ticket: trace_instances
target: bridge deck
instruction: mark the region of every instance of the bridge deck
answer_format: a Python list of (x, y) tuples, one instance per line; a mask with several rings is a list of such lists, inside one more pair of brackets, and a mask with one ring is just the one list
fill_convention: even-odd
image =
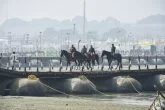
[(61, 73), (60, 71), (59, 73), (59, 68), (55, 68), (50, 70), (49, 68), (44, 68), (43, 71), (40, 67), (37, 72), (36, 69), (37, 68), (31, 68), (31, 70), (30, 71), (27, 67), (25, 72), (23, 67), (20, 71), (17, 67), (16, 70), (0, 69), (0, 76), (5, 76), (19, 78), (24, 78), (29, 76), (27, 75), (33, 74), (40, 78), (68, 78), (79, 77), (81, 75), (86, 75), (84, 76), (92, 78), (101, 77), (107, 77), (124, 76), (134, 76), (132, 77), (139, 76), (148, 76), (152, 75), (165, 74), (165, 69), (163, 69), (164, 65), (163, 64), (161, 68), (159, 67), (158, 69), (154, 69), (154, 65), (152, 65), (148, 70), (143, 67), (139, 71), (137, 68), (131, 69), (133, 70), (129, 70), (125, 68), (123, 68), (123, 69), (119, 71), (120, 70), (114, 70), (114, 69), (111, 71), (106, 68), (105, 67), (104, 71), (103, 71), (96, 69), (97, 67), (91, 71), (89, 70), (82, 71), (80, 70), (74, 70), (71, 72), (68, 70), (62, 69)]

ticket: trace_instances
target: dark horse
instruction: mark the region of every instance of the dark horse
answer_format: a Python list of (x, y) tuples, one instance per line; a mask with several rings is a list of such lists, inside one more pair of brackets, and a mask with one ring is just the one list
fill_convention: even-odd
[[(72, 53), (70, 53), (65, 50), (61, 50), (61, 53), (60, 58), (61, 56), (60, 61), (60, 65), (62, 61), (61, 61), (63, 56), (65, 56), (67, 63), (67, 65), (66, 70), (69, 65), (70, 67), (71, 62), (75, 62), (76, 66), (78, 66), (82, 65), (84, 58), (84, 57), (80, 52), (76, 51), (74, 54), (74, 58), (73, 59), (71, 54)], [(72, 68), (71, 67), (71, 69), (72, 69)]]
[(99, 66), (99, 55), (98, 54), (94, 54), (92, 55), (89, 53), (88, 52), (87, 56), (92, 64), (93, 67), (95, 64), (95, 60), (97, 62), (98, 68)]
[(117, 65), (116, 70), (119, 66), (119, 71), (122, 67), (122, 58), (121, 54), (117, 53), (113, 55), (115, 56), (112, 55), (112, 53), (104, 50), (103, 49), (101, 57), (102, 59), (102, 63), (103, 61), (103, 56), (107, 56), (108, 63), (109, 67), (109, 69), (113, 69), (112, 68), (111, 64), (113, 60), (117, 60)]

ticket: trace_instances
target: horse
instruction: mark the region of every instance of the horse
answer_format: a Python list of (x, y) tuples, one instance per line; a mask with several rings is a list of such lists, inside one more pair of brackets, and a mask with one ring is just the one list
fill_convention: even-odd
[(67, 63), (66, 69), (67, 71), (67, 67), (71, 65), (71, 61), (75, 62), (76, 66), (77, 65), (77, 61), (76, 60), (72, 60), (72, 58), (71, 53), (70, 53), (65, 50), (61, 50), (60, 61), (60, 65), (62, 62), (62, 57), (65, 56)]
[(78, 65), (79, 67), (82, 66), (82, 71), (83, 71), (85, 63), (86, 65), (87, 63), (87, 69), (91, 68), (90, 60), (86, 55), (81, 53), (77, 51), (75, 51), (75, 55), (74, 53), (75, 59), (78, 61)]
[[(65, 50), (61, 50), (60, 61), (60, 65), (62, 61), (61, 60), (64, 55), (67, 61), (67, 65), (66, 70), (69, 65), (70, 67), (71, 61), (75, 62), (76, 66), (79, 66), (80, 67), (83, 63), (85, 60), (85, 58), (80, 52), (76, 51), (75, 50), (74, 57), (73, 59), (71, 54), (72, 53), (70, 53)], [(71, 67), (71, 69), (72, 69), (72, 68)]]
[(96, 65), (95, 64), (95, 60), (97, 63), (99, 69), (99, 55), (97, 54), (92, 54), (92, 56), (89, 52), (87, 55), (91, 62), (92, 66)]
[[(86, 64), (87, 69), (91, 68), (92, 70), (91, 65), (91, 59), (89, 55), (90, 54), (85, 54), (81, 53), (83, 56), (83, 64), (85, 65)], [(84, 67), (84, 66), (83, 65), (83, 67)]]
[[(119, 71), (122, 67), (122, 57), (120, 53), (115, 53), (113, 56), (112, 53), (104, 50), (103, 49), (101, 57), (102, 59), (102, 63), (103, 61), (103, 56), (107, 56), (107, 57), (109, 68), (110, 69), (112, 70), (112, 68), (111, 64), (113, 60), (117, 60), (117, 67), (115, 68), (116, 70), (119, 66)], [(102, 68), (103, 68), (103, 67), (102, 66)]]

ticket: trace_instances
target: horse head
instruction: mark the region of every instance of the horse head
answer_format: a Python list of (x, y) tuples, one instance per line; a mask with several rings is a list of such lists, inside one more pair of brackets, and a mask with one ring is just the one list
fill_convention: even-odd
[(69, 53), (65, 50), (61, 50), (60, 59), (60, 64), (61, 62), (62, 58), (64, 55), (67, 59), (69, 55)]

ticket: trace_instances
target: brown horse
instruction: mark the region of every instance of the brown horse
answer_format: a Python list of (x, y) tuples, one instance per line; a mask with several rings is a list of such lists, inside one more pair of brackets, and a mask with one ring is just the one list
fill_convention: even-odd
[(95, 62), (96, 60), (98, 67), (99, 65), (99, 55), (97, 54), (92, 54), (88, 53), (87, 55), (90, 60), (90, 61), (93, 67), (94, 65), (95, 67)]
[[(116, 70), (119, 66), (119, 71), (122, 67), (122, 58), (121, 54), (117, 53), (116, 52), (113, 56), (112, 53), (104, 50), (103, 49), (101, 57), (102, 59), (102, 63), (103, 61), (103, 56), (107, 56), (108, 63), (109, 67), (109, 69), (113, 69), (112, 68), (111, 64), (113, 60), (117, 60), (117, 67), (115, 68)], [(103, 67), (102, 68), (103, 70)]]
[[(67, 63), (67, 65), (66, 70), (67, 68), (67, 67), (71, 65), (71, 62), (75, 62), (76, 66), (78, 67), (79, 66), (80, 67), (83, 63), (85, 60), (84, 54), (83, 56), (80, 52), (76, 51), (75, 50), (74, 57), (73, 59), (71, 54), (72, 53), (70, 53), (65, 50), (61, 50), (60, 60), (60, 64), (63, 62), (61, 61), (63, 56), (65, 56)], [(72, 70), (73, 69), (73, 65), (70, 69)]]

